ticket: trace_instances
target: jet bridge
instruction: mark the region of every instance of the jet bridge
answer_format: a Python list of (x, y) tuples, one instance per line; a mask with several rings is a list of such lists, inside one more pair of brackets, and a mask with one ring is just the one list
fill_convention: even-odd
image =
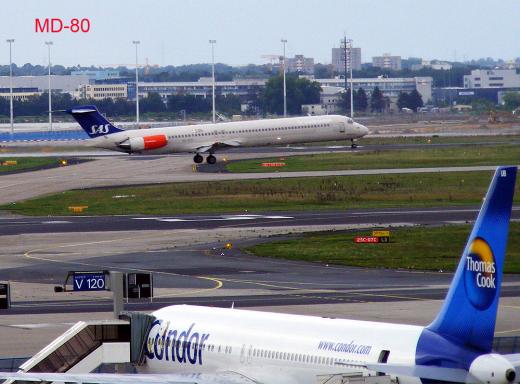
[[(124, 313), (121, 320), (87, 321), (81, 321), (77, 323), (24, 363), (19, 368), (19, 372), (80, 373), (89, 373), (104, 364), (118, 364), (131, 363), (137, 365), (142, 362), (146, 336), (153, 321), (153, 316), (137, 313)], [(16, 381), (6, 380), (5, 383), (10, 384)]]

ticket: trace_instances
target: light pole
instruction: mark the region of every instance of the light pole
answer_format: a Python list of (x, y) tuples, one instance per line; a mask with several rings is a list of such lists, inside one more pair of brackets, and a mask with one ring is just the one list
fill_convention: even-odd
[(50, 49), (52, 44), (53, 46), (53, 41), (46, 41), (45, 44), (47, 45), (48, 49), (48, 91), (49, 111), (49, 129), (52, 133), (53, 130), (52, 123), (52, 109), (51, 88), (51, 58)]
[(138, 78), (138, 67), (139, 69), (138, 62), (138, 46), (141, 42), (139, 41), (134, 40), (133, 43), (135, 46), (136, 67), (135, 72), (135, 80), (136, 86), (135, 84), (136, 94), (136, 122), (138, 129), (139, 127), (139, 99)]
[(216, 121), (215, 97), (215, 73), (214, 52), (214, 46), (216, 42), (216, 40), (209, 40), (210, 45), (211, 44), (212, 64), (212, 115), (213, 123), (217, 122)]
[(285, 66), (286, 60), (286, 46), (287, 40), (285, 39), (281, 39), (281, 41), (283, 45), (283, 105), (284, 117), (288, 116), (287, 115), (287, 111), (286, 92), (286, 64)]
[(350, 94), (351, 114), (351, 118), (355, 117), (354, 116), (354, 108), (353, 89), (353, 82), (352, 69), (353, 61), (352, 57), (353, 51), (353, 46), (352, 48), (353, 43), (352, 39), (348, 39), (349, 45), (349, 57), (350, 77)]
[(10, 70), (9, 74), (10, 80), (9, 79), (10, 91), (10, 124), (11, 134), (12, 136), (14, 132), (13, 119), (13, 96), (12, 75), (12, 44), (16, 40), (12, 39), (7, 39), (6, 42), (9, 43), (9, 52)]

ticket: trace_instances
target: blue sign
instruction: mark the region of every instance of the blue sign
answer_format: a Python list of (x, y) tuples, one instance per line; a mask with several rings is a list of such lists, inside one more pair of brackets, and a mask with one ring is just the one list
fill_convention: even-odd
[(106, 284), (105, 273), (101, 272), (79, 272), (73, 274), (73, 291), (99, 291), (106, 290)]

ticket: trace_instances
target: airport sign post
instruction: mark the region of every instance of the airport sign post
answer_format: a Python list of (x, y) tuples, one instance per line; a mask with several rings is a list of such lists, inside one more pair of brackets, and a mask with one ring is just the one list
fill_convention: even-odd
[(100, 272), (74, 272), (72, 275), (73, 291), (102, 291), (107, 289), (106, 284), (106, 274), (102, 271)]
[(380, 243), (389, 243), (390, 241), (390, 231), (388, 230), (375, 230), (373, 231), (372, 232), (372, 236), (378, 237)]
[(371, 236), (358, 236), (354, 237), (354, 242), (357, 243), (389, 243), (390, 241), (390, 231), (386, 230), (373, 230)]

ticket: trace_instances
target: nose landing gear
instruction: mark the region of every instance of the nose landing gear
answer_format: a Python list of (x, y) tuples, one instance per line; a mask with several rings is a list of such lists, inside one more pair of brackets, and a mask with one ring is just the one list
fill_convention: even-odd
[(353, 149), (355, 149), (359, 146), (355, 143), (354, 139), (351, 139), (351, 148)]

